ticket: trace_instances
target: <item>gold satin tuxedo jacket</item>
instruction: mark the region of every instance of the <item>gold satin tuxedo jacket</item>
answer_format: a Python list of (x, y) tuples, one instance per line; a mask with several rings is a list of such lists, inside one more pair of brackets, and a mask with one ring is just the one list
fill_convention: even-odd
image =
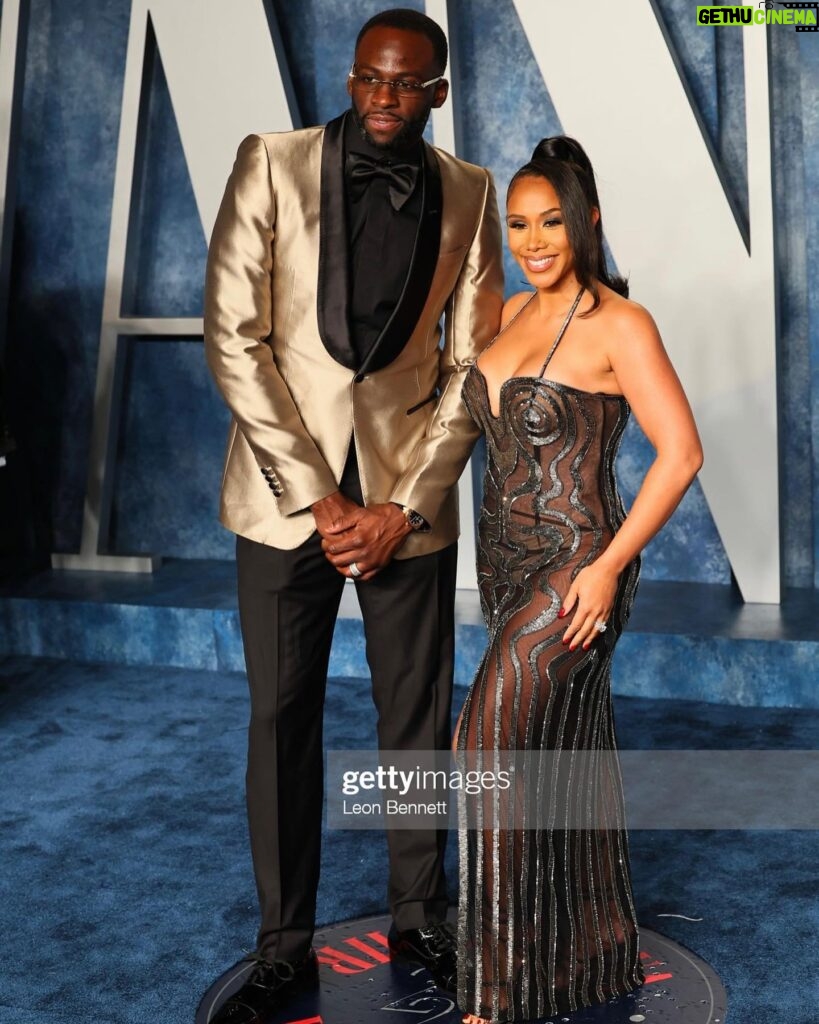
[[(357, 364), (348, 322), (348, 244), (345, 223), (344, 114), (324, 127), (247, 137), (240, 146), (215, 225), (209, 250), (205, 308), (205, 347), (209, 367), (233, 416), (222, 486), (220, 520), (229, 530), (253, 540), (287, 550), (302, 544), (316, 528), (310, 505), (337, 489), (353, 437), (365, 504), (395, 501), (418, 510), (432, 527), (429, 533), (412, 533), (397, 554), (400, 559), (435, 551), (453, 542), (458, 536), (457, 482), (478, 433), (460, 398), (465, 371), (498, 329), (502, 298), (501, 242), (494, 187), (489, 172), (424, 144), (423, 202), (410, 273), (398, 304), (362, 366)], [(442, 314), (445, 318), (444, 342), (440, 346)]]

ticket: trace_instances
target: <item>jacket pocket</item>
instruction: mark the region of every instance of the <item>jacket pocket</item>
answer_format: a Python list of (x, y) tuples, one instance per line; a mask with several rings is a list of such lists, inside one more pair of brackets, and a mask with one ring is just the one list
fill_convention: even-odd
[(439, 392), (437, 388), (432, 394), (425, 399), (406, 410), (406, 415), (411, 415), (427, 405), (437, 400), (439, 396)]

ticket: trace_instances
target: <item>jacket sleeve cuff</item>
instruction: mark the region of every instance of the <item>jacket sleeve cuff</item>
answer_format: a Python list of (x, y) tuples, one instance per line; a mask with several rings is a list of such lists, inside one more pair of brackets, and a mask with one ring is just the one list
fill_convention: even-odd
[(311, 474), (309, 479), (300, 481), (298, 486), (288, 486), (283, 483), (272, 466), (262, 466), (260, 470), (277, 502), (277, 506), (282, 515), (289, 516), (308, 509), (316, 502), (338, 490), (338, 484), (330, 474)]

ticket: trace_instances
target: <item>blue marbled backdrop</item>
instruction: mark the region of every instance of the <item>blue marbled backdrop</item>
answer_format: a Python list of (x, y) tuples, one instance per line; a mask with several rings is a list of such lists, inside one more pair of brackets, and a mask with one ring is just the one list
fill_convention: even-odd
[[(78, 550), (79, 542), (130, 0), (31, 0), (13, 263), (13, 288), (6, 356), (10, 411), (32, 504), (37, 510), (39, 543), (54, 550)], [(783, 527), (786, 583), (813, 586), (819, 577), (819, 300), (807, 287), (819, 269), (819, 227), (809, 199), (819, 187), (819, 39), (814, 35), (770, 30), (774, 136), (780, 343)], [(176, 556), (230, 558), (233, 544), (215, 520), (227, 416), (204, 368), (199, 341), (132, 341), (114, 500), (112, 548), (121, 552), (141, 550)], [(458, 94), (464, 157), (492, 168), (502, 195), (511, 174), (540, 137), (560, 131), (560, 124), (510, 0), (457, 0), (450, 28), (460, 83)], [(123, 312), (140, 315), (195, 316), (201, 313), (205, 244), (159, 59), (151, 70), (144, 167), (139, 169), (130, 286)], [(695, 27), (688, 0), (652, 0), (738, 212), (747, 217), (741, 34)], [(352, 11), (342, 0), (277, 1), (274, 5), (286, 46), (303, 124), (321, 123), (347, 106), (344, 80), (359, 24), (385, 5), (382, 0), (361, 0)], [(728, 582), (731, 571), (701, 491), (696, 485), (645, 557), (647, 578)], [(618, 468), (624, 496), (632, 498), (653, 454), (638, 427), (629, 426)], [(520, 287), (518, 269), (507, 263), (509, 293)]]

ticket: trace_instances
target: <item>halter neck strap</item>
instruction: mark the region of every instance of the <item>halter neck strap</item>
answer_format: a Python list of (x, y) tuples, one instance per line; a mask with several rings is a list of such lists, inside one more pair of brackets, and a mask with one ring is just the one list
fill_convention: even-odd
[(583, 295), (585, 288), (581, 287), (561, 326), (555, 339), (539, 372), (538, 377), (543, 377), (549, 363), (558, 345), (566, 331)]

